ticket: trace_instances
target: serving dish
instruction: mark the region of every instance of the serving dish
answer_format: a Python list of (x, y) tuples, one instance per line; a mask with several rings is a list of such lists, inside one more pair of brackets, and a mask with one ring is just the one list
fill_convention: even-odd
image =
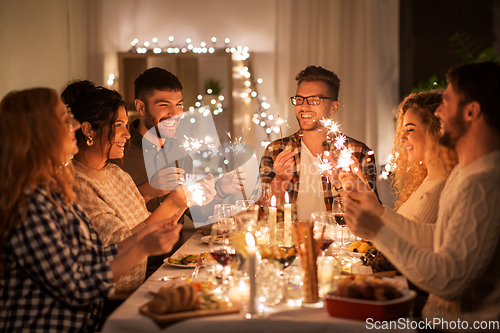
[(378, 321), (393, 320), (407, 315), (411, 309), (414, 299), (417, 294), (414, 290), (398, 290), (402, 293), (402, 297), (386, 301), (376, 301), (352, 298), (336, 296), (334, 292), (330, 292), (326, 295), (325, 300), (327, 310), (330, 316), (356, 320), (364, 321), (368, 318)]

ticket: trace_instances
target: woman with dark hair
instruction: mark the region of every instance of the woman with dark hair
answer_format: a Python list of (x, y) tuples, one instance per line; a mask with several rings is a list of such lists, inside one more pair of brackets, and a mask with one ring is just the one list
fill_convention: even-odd
[[(75, 174), (75, 190), (81, 203), (97, 231), (104, 245), (109, 245), (119, 242), (140, 230), (147, 224), (175, 216), (180, 217), (188, 207), (185, 192), (179, 185), (179, 175), (171, 181), (173, 192), (152, 214), (148, 212), (144, 199), (130, 176), (115, 164), (107, 163), (111, 159), (123, 159), (125, 147), (130, 135), (127, 129), (128, 117), (125, 103), (118, 92), (95, 85), (89, 81), (78, 81), (69, 85), (63, 92), (61, 96), (81, 124), (81, 128), (76, 133), (79, 152), (74, 156)], [(146, 275), (147, 263), (146, 259), (121, 278), (116, 287), (118, 293), (124, 293), (123, 297), (134, 290), (143, 283)], [(210, 191), (206, 196), (210, 198)]]
[(103, 300), (115, 294), (115, 284), (121, 276), (148, 256), (169, 251), (179, 237), (180, 226), (168, 226), (169, 220), (153, 223), (134, 235), (119, 243), (104, 247), (85, 212), (76, 202), (76, 196), (73, 187), (73, 168), (70, 157), (78, 152), (75, 135), (80, 126), (61, 101), (56, 91), (44, 87), (8, 93), (0, 103), (0, 140), (3, 145), (0, 155), (0, 245), (0, 332), (23, 331), (94, 331), (99, 318)]

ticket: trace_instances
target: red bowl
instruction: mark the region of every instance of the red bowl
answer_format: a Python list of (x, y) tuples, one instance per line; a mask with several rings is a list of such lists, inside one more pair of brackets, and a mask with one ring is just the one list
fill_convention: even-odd
[(331, 292), (326, 295), (326, 307), (330, 316), (363, 321), (369, 318), (373, 319), (375, 321), (383, 321), (396, 319), (407, 315), (411, 309), (414, 299), (417, 294), (414, 290), (399, 290), (404, 295), (399, 298), (387, 301), (376, 301), (342, 297), (336, 296)]

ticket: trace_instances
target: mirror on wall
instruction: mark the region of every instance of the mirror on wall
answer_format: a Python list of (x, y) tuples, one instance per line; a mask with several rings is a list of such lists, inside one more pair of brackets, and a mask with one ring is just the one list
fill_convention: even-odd
[[(190, 130), (199, 133), (207, 132), (207, 127), (215, 125), (215, 130), (219, 137), (215, 142), (228, 142), (226, 134), (232, 132), (234, 110), (232, 94), (233, 89), (232, 70), (233, 64), (231, 54), (222, 50), (211, 53), (180, 53), (140, 54), (133, 52), (118, 53), (119, 71), (119, 90), (128, 105), (130, 120), (134, 120), (138, 116), (135, 110), (134, 81), (144, 70), (154, 67), (164, 68), (178, 77), (183, 87), (184, 111), (189, 118), (184, 122), (191, 121)], [(212, 158), (199, 156), (199, 164), (195, 165), (202, 171), (208, 170), (215, 174), (222, 172), (224, 165), (224, 157)], [(211, 113), (213, 124), (206, 117)], [(206, 107), (200, 111), (199, 107)]]

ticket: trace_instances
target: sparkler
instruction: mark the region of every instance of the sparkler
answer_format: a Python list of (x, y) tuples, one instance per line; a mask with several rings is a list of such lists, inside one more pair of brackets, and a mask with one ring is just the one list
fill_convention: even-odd
[[(235, 142), (231, 141), (231, 134), (230, 132), (226, 132), (226, 133), (230, 139), (230, 144), (228, 148), (236, 157), (235, 162), (236, 167), (235, 170), (237, 178), (239, 179), (240, 177), (237, 164), (238, 156), (241, 153), (246, 153), (245, 144), (242, 140), (242, 138), (240, 137), (235, 139)], [(240, 188), (244, 200), (248, 200), (245, 192), (244, 186), (240, 184)]]
[[(322, 159), (320, 155), (319, 154), (317, 155), (318, 161), (314, 163), (318, 168), (320, 175), (323, 175), (326, 171), (330, 176), (332, 173), (333, 166), (332, 163), (327, 159)], [(328, 177), (327, 175), (326, 180), (328, 183)], [(325, 154), (327, 153), (329, 152), (325, 152)]]
[(275, 124), (279, 126), (279, 127), (281, 138), (282, 143), (281, 141), (282, 145), (283, 143), (283, 134), (281, 124), (282, 124), (286, 122), (286, 120), (281, 119), (278, 114), (278, 118)]
[(350, 166), (354, 161), (352, 158), (353, 149), (349, 148), (343, 148), (340, 152), (338, 158), (337, 164), (337, 168), (341, 169), (344, 171), (350, 171)]
[(332, 134), (336, 134), (340, 132), (340, 125), (336, 122), (331, 119), (327, 118), (324, 118), (320, 120), (320, 124), (326, 128), (327, 130), (327, 136), (329, 136)]

